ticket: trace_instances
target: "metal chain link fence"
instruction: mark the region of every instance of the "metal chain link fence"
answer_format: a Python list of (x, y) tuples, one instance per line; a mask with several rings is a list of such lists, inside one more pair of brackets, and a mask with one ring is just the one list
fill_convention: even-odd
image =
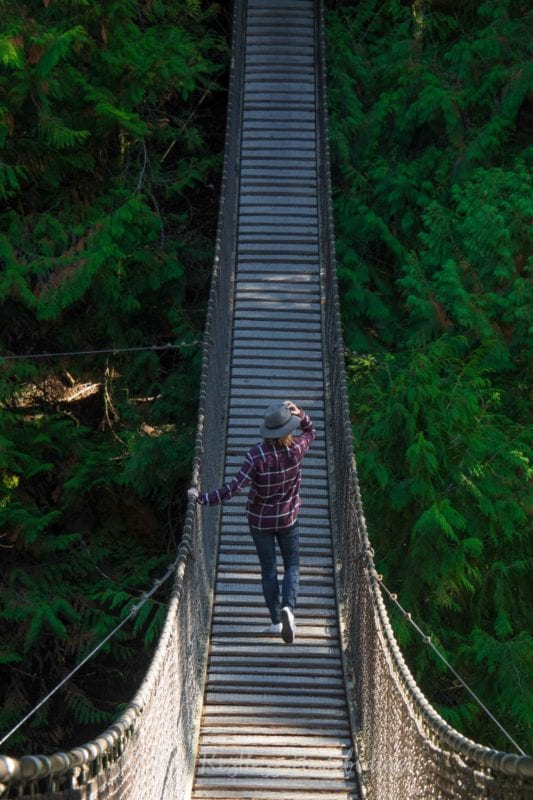
[[(149, 670), (136, 696), (118, 720), (98, 738), (79, 748), (49, 756), (25, 756), (19, 759), (0, 755), (0, 797), (66, 800), (184, 800), (189, 796), (193, 775), (206, 665), (216, 561), (219, 509), (207, 509), (200, 515), (192, 501), (188, 507), (182, 540), (179, 547), (176, 573), (165, 624)], [(226, 145), (215, 255), (203, 348), (198, 424), (193, 465), (193, 482), (199, 483), (200, 468), (204, 485), (218, 485), (223, 477), (228, 364), (231, 341), (231, 306), (233, 290), (235, 226), (237, 217), (239, 152), (242, 97), (243, 54), (237, 43), (241, 41), (244, 22), (244, 4), (236, 0), (233, 23), (233, 41), (226, 129)]]
[(332, 211), (327, 106), (323, 0), (315, 0), (319, 22), (317, 49), (319, 59), (318, 106), (320, 110), (318, 143), (321, 260), (323, 281), (323, 343), (327, 380), (326, 413), (333, 540), (335, 551), (337, 593), (343, 642), (344, 669), (362, 794), (369, 800), (430, 800), (444, 798), (507, 800), (533, 799), (533, 758), (496, 752), (475, 743), (459, 734), (441, 718), (422, 694), (406, 666), (395, 639), (384, 604), (367, 532), (356, 467), (345, 378), (344, 352), (336, 273), (334, 231)]

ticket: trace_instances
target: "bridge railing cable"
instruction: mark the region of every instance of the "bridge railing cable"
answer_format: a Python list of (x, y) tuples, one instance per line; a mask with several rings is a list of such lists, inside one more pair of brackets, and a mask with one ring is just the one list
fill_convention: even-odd
[[(188, 794), (193, 775), (202, 700), (216, 563), (217, 509), (206, 509), (200, 517), (195, 503), (190, 501), (177, 554), (173, 585), (165, 623), (147, 674), (135, 697), (116, 721), (97, 738), (79, 747), (50, 755), (27, 755), (20, 758), (0, 756), (0, 797), (24, 799), (46, 796), (47, 800), (100, 800), (119, 797), (131, 800), (183, 800)], [(228, 392), (228, 368), (231, 339), (231, 299), (233, 291), (238, 191), (238, 176), (242, 99), (244, 1), (234, 0), (233, 39), (226, 131), (226, 144), (216, 245), (204, 339), (198, 418), (191, 482), (213, 485), (221, 483), (224, 466), (225, 423)]]
[(425, 633), (415, 621), (412, 617), (411, 613), (404, 609), (400, 602), (398, 601), (396, 593), (391, 592), (384, 583), (381, 575), (376, 575), (381, 589), (398, 610), (406, 621), (416, 632), (424, 644), (430, 648), (436, 657), (445, 665), (446, 669), (450, 671), (465, 690), (474, 700), (491, 720), (504, 736), (518, 752), (521, 756), (526, 756), (525, 752), (506, 729), (492, 713), (478, 696), (443, 655), (435, 645), (430, 635)]
[(103, 354), (112, 354), (131, 353), (136, 352), (178, 350), (196, 347), (202, 343), (198, 340), (193, 340), (188, 342), (160, 344), (126, 347), (109, 348), (99, 349), (92, 349), (77, 351), (44, 352), (20, 354), (0, 354), (0, 366), (5, 362), (19, 360), (37, 360), (64, 357), (79, 357)]
[(464, 800), (480, 800), (488, 797), (498, 800), (533, 798), (533, 758), (496, 751), (478, 744), (463, 736), (443, 720), (422, 693), (411, 675), (396, 641), (380, 589), (372, 551), (368, 536), (356, 466), (345, 377), (344, 350), (336, 270), (329, 161), (323, 0), (315, 0), (319, 19), (318, 48), (320, 62), (317, 106), (319, 110), (319, 214), (323, 293), (327, 302), (323, 304), (323, 347), (326, 371), (326, 425), (329, 453), (330, 502), (336, 566), (335, 574), (345, 676), (362, 795), (369, 800), (460, 798)]
[(72, 679), (74, 675), (104, 647), (139, 611), (160, 587), (170, 579), (175, 573), (177, 562), (173, 563), (163, 576), (155, 581), (151, 589), (144, 593), (138, 602), (134, 603), (128, 612), (118, 624), (102, 639), (86, 655), (59, 683), (34, 705), (30, 711), (0, 739), (0, 746), (2, 746), (58, 692)]

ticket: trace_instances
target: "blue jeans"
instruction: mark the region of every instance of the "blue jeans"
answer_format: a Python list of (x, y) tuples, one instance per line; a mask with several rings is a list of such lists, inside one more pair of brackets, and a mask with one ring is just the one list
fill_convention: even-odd
[[(251, 533), (256, 547), (261, 567), (263, 593), (273, 624), (278, 624), (280, 620), (280, 612), (282, 607), (287, 606), (291, 609), (295, 609), (299, 582), (299, 528), (297, 520), (292, 526), (275, 530), (264, 530), (250, 526)], [(284, 565), (284, 575), (282, 583), (282, 595), (280, 603), (275, 544), (277, 538)]]

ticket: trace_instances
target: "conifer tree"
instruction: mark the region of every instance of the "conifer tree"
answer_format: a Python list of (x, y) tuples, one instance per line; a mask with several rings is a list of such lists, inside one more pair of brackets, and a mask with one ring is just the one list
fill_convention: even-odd
[[(143, 2), (127, 0), (4, 2), (0, 22), (0, 354), (78, 351), (185, 343), (182, 349), (35, 360), (0, 361), (0, 729), (7, 730), (98, 641), (102, 639), (167, 565), (179, 541), (185, 480), (188, 476), (193, 440), (205, 292), (211, 268), (224, 123), (227, 20), (220, 6), (188, 0)], [(102, 729), (144, 674), (143, 644), (153, 644), (164, 616), (163, 593), (145, 606), (134, 625), (113, 639), (101, 657), (9, 743), (10, 752), (46, 751), (76, 743)]]
[[(531, 440), (528, 413), (532, 295), (529, 223), (531, 212), (530, 152), (527, 147), (531, 77), (529, 9), (519, 0), (385, 2), (366, 0), (359, 3), (334, 3), (329, 15), (330, 122), (339, 279), (341, 289), (352, 414), (364, 502), (379, 566), (387, 583), (491, 709), (507, 725), (523, 748), (533, 752), (531, 729), (533, 710), (530, 568), (532, 543), (529, 534)], [(506, 749), (509, 745), (428, 654), (404, 620), (395, 620), (397, 633), (413, 670), (430, 698), (452, 723), (479, 741)]]

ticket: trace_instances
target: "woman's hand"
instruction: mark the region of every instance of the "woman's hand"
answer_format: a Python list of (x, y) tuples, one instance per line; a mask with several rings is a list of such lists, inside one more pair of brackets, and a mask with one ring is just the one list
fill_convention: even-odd
[(286, 400), (288, 401), (285, 401), (285, 405), (290, 411), (293, 415), (295, 415), (299, 416), (301, 413), (301, 409), (300, 409), (291, 401)]

